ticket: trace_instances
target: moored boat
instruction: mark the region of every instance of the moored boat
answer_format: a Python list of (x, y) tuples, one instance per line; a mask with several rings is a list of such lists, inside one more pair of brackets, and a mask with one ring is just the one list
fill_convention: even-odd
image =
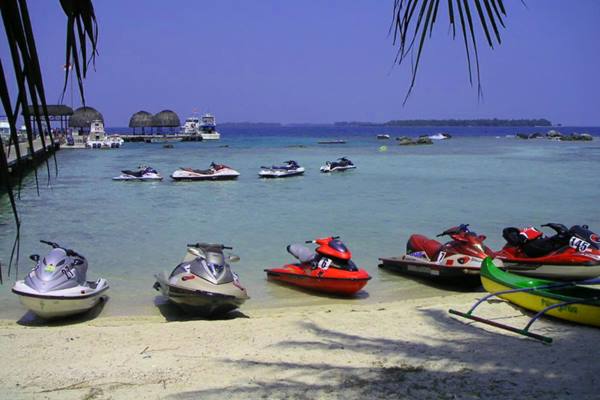
[[(560, 305), (543, 312), (546, 315), (582, 324), (600, 327), (600, 289), (583, 286), (579, 286), (573, 283), (561, 282), (531, 278), (503, 271), (494, 265), (489, 257), (482, 263), (480, 275), (483, 286), (489, 293), (497, 293), (498, 296), (526, 309), (536, 312), (544, 310), (553, 305)], [(501, 293), (505, 291), (509, 291), (523, 289), (519, 291)]]

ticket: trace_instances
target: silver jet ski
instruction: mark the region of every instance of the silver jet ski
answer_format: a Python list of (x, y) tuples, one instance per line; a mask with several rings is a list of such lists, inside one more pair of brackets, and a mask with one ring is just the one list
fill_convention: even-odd
[(162, 180), (163, 178), (154, 168), (147, 166), (140, 166), (138, 170), (134, 171), (130, 170), (122, 170), (120, 175), (111, 179), (119, 181), (151, 181)]
[(249, 298), (245, 289), (241, 284), (237, 275), (232, 272), (228, 262), (238, 261), (239, 257), (232, 255), (224, 255), (223, 250), (233, 248), (218, 244), (198, 243), (188, 245), (187, 251), (182, 262), (169, 274), (165, 272), (155, 275), (156, 281), (153, 287), (186, 312), (190, 314), (208, 317), (226, 313), (238, 308)]
[(188, 168), (180, 168), (172, 173), (171, 178), (175, 180), (230, 180), (237, 179), (240, 173), (228, 166), (221, 164), (217, 164), (213, 162), (207, 170), (203, 170)]
[(40, 317), (46, 319), (59, 318), (86, 312), (95, 306), (106, 297), (106, 292), (109, 287), (107, 281), (101, 278), (95, 281), (86, 281), (88, 265), (87, 260), (81, 255), (70, 249), (66, 249), (55, 243), (41, 240), (41, 242), (52, 246), (52, 250), (40, 260), (40, 256), (36, 254), (29, 256), (36, 264), (35, 268), (22, 280), (16, 282), (12, 289), (13, 293), (17, 294), (22, 304), (31, 311)]
[(298, 175), (302, 175), (305, 171), (305, 169), (299, 165), (295, 160), (291, 160), (284, 162), (284, 165), (280, 166), (270, 166), (272, 167), (261, 166), (261, 170), (258, 175), (263, 178), (276, 178), (294, 176)]
[(320, 171), (326, 173), (339, 171), (343, 171), (356, 168), (356, 167), (351, 160), (345, 157), (341, 157), (335, 161), (327, 161), (325, 165), (320, 167)]

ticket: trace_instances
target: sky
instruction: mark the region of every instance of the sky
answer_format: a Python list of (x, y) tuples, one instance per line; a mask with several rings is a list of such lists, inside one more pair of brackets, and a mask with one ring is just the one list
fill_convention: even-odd
[[(87, 104), (102, 112), (107, 126), (127, 126), (130, 116), (141, 109), (155, 114), (164, 109), (173, 109), (183, 119), (195, 112), (212, 112), (220, 122), (328, 123), (338, 121), (385, 121), (393, 119), (490, 118), (547, 118), (556, 123), (574, 126), (600, 126), (600, 23), (600, 0), (526, 0), (526, 7), (519, 0), (507, 0), (506, 28), (502, 32), (502, 45), (492, 50), (480, 42), (483, 99), (478, 98), (476, 88), (469, 85), (464, 46), (461, 40), (452, 40), (446, 10), (443, 5), (432, 38), (427, 41), (415, 88), (404, 107), (403, 102), (410, 79), (410, 65), (394, 66), (396, 50), (388, 33), (394, 0), (313, 0), (291, 1), (263, 0), (94, 0), (99, 27), (99, 56), (85, 83)], [(66, 20), (58, 0), (29, 0), (29, 7), (44, 77), (48, 104), (56, 103), (62, 91)], [(11, 65), (3, 31), (0, 52), (5, 68)], [(81, 106), (80, 100), (75, 96), (74, 107)], [(64, 103), (72, 104), (68, 93)]]

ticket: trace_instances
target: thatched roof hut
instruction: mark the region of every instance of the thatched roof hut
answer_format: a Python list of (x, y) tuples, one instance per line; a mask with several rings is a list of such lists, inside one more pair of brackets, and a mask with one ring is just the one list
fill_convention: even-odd
[(162, 127), (180, 127), (180, 120), (177, 114), (170, 110), (164, 110), (152, 116), (152, 126), (161, 128)]
[(91, 107), (80, 107), (74, 111), (69, 121), (69, 127), (82, 128), (90, 128), (92, 121), (97, 120), (104, 122), (102, 114), (95, 109)]
[[(52, 105), (48, 104), (47, 109), (49, 117), (71, 116), (73, 114), (73, 110), (71, 107), (64, 105)], [(33, 115), (35, 109), (33, 105), (28, 105), (28, 109), (29, 113)], [(38, 106), (39, 112), (41, 115), (43, 112), (43, 108), (40, 106)]]
[(152, 124), (153, 118), (152, 114), (148, 112), (144, 111), (139, 111), (131, 116), (129, 123), (129, 128), (149, 127), (153, 126)]

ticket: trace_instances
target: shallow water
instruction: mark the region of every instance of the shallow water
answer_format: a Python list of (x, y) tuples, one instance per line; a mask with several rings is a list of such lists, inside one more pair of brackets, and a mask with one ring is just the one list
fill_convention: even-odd
[[(427, 146), (396, 146), (394, 140), (375, 140), (375, 134), (385, 130), (395, 136), (434, 133), (440, 129), (399, 129), (363, 128), (350, 131), (316, 128), (222, 129), (223, 139), (217, 142), (177, 143), (172, 150), (155, 144), (127, 143), (122, 149), (110, 151), (64, 150), (57, 153), (59, 174), (47, 188), (44, 174), (39, 198), (29, 176), (19, 205), (22, 221), (20, 279), (32, 265), (26, 255), (48, 251), (38, 239), (54, 240), (85, 255), (90, 263), (89, 280), (101, 276), (109, 279), (111, 298), (102, 315), (157, 314), (153, 275), (164, 269), (172, 269), (184, 255), (186, 243), (201, 241), (220, 242), (233, 246), (241, 261), (233, 265), (252, 298), (244, 307), (290, 306), (334, 302), (383, 302), (390, 299), (438, 295), (447, 291), (377, 269), (377, 257), (401, 254), (410, 233), (436, 234), (459, 223), (470, 223), (473, 229), (488, 236), (488, 245), (496, 249), (502, 245), (501, 231), (505, 226), (536, 225), (551, 221), (568, 225), (586, 223), (599, 232), (597, 171), (600, 164), (598, 137), (594, 142), (558, 142), (505, 138), (506, 134), (524, 131), (504, 128), (471, 129), (467, 137), (445, 128), (456, 137)], [(292, 261), (284, 246), (325, 235), (340, 235), (353, 253), (355, 262), (374, 277), (357, 298), (349, 300), (312, 295), (265, 281), (263, 269)], [(236, 182), (174, 182), (167, 178), (161, 183), (113, 182), (110, 177), (143, 163), (153, 166), (166, 177), (179, 166), (206, 168), (212, 160), (232, 166), (242, 174)], [(259, 167), (290, 159), (296, 160), (308, 170), (304, 176), (275, 180), (259, 180), (257, 174)], [(0, 259), (5, 269), (15, 231), (6, 197), (0, 198)], [(25, 312), (6, 283), (0, 287), (0, 318), (20, 318)], [(325, 160), (348, 155), (358, 167), (355, 171), (330, 175), (317, 172)], [(320, 138), (347, 138), (347, 145), (316, 145)], [(586, 129), (597, 135), (600, 129)]]

